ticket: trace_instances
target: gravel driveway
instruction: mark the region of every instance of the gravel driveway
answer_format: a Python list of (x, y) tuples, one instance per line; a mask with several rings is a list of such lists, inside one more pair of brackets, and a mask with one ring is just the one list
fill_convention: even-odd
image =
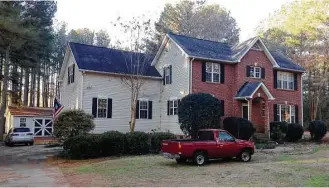
[(58, 167), (52, 167), (44, 164), (44, 160), (49, 156), (53, 155), (58, 152), (59, 148), (46, 148), (42, 145), (26, 146), (21, 146), (7, 147), (0, 144), (0, 187), (17, 186), (42, 187), (61, 186), (69, 186), (67, 182), (64, 181), (63, 175), (61, 171)]

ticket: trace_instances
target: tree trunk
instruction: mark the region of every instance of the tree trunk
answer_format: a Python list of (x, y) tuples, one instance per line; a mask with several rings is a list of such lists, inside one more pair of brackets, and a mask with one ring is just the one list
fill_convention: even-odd
[(130, 122), (130, 131), (133, 132), (134, 132), (135, 128), (136, 120), (136, 108), (138, 96), (138, 91), (136, 91), (136, 88), (132, 88), (131, 91), (131, 116), (129, 124)]
[(2, 142), (3, 138), (4, 131), (5, 125), (5, 113), (7, 105), (7, 101), (8, 79), (9, 69), (8, 71), (9, 63), (9, 57), (10, 51), (10, 47), (9, 45), (6, 49), (4, 65), (4, 70), (3, 85), (2, 96), (0, 112), (0, 139)]
[(35, 103), (35, 83), (36, 79), (35, 81), (36, 78), (35, 73), (35, 69), (33, 68), (31, 72), (31, 84), (30, 89), (31, 87), (30, 94), (30, 102), (29, 106), (34, 107)]
[(29, 86), (29, 68), (25, 68), (24, 84), (24, 98), (23, 102), (24, 106), (28, 106), (28, 102)]
[(40, 88), (40, 80), (41, 78), (40, 73), (38, 70), (37, 79), (37, 99), (36, 103), (37, 101), (36, 106), (39, 107), (40, 107), (40, 91), (41, 93)]
[(22, 90), (23, 86), (23, 79), (24, 73), (22, 67), (20, 68), (20, 72), (19, 87), (19, 93), (20, 105), (23, 100), (22, 101), (22, 96), (23, 88)]
[[(0, 76), (2, 81), (3, 77), (2, 79), (3, 72), (3, 64), (4, 58), (2, 53), (0, 56)], [(0, 100), (1, 100), (2, 86), (2, 84), (0, 84)]]

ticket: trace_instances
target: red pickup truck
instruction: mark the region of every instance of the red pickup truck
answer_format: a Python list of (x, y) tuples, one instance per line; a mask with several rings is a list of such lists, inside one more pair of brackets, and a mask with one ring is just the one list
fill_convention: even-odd
[(251, 160), (251, 157), (254, 152), (255, 146), (253, 142), (242, 140), (236, 139), (229, 133), (225, 130), (215, 129), (203, 129), (198, 131), (198, 139), (183, 139), (165, 140), (162, 142), (162, 146), (163, 156), (170, 159), (176, 159), (177, 163), (185, 162), (189, 159), (193, 159), (194, 163), (198, 165), (204, 165), (209, 159), (220, 158), (231, 158), (236, 157), (240, 158), (243, 162), (247, 162)]

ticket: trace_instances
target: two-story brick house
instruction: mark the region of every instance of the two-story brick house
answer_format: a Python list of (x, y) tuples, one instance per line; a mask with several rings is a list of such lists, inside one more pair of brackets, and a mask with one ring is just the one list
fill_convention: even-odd
[[(144, 76), (148, 81), (140, 96), (141, 100), (152, 101), (151, 110), (146, 102), (141, 107), (152, 114), (152, 118), (138, 117), (136, 129), (146, 131), (153, 129), (168, 130), (176, 134), (181, 134), (178, 122), (177, 110), (180, 99), (190, 93), (205, 92), (216, 96), (222, 103), (223, 116), (239, 116), (251, 120), (257, 127), (257, 132), (268, 132), (269, 122), (274, 121), (298, 122), (302, 124), (302, 86), (301, 77), (304, 70), (301, 66), (295, 64), (289, 59), (278, 52), (270, 52), (259, 37), (253, 38), (233, 47), (225, 43), (204, 40), (168, 33), (151, 64), (152, 74)], [(116, 72), (111, 69), (99, 69), (95, 66), (107, 67), (111, 65), (121, 66), (110, 61), (118, 61), (118, 58), (111, 58), (114, 54), (112, 49), (106, 49), (92, 46), (70, 43), (61, 72), (62, 85), (61, 90), (61, 101), (66, 108), (71, 108), (74, 102), (73, 108), (83, 109), (92, 114), (92, 100), (100, 98), (111, 98), (111, 104), (111, 118), (99, 117), (95, 114), (96, 132), (102, 132), (110, 130), (128, 131), (129, 109), (128, 97), (124, 94), (126, 90), (119, 84), (120, 76), (125, 76), (124, 72)], [(67, 74), (67, 67), (71, 64), (76, 64), (79, 83), (75, 88), (65, 85)], [(79, 94), (75, 97), (68, 99), (75, 91)], [(97, 58), (103, 59), (95, 64)], [(107, 61), (103, 61), (106, 53), (106, 57)], [(137, 110), (142, 110), (139, 105)], [(155, 69), (159, 73), (154, 73)], [(92, 57), (91, 61), (87, 60)]]

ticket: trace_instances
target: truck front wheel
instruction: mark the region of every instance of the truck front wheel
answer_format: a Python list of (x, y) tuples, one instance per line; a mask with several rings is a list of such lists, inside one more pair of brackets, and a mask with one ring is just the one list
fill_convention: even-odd
[(239, 157), (242, 162), (249, 162), (251, 159), (251, 152), (248, 150), (243, 150), (240, 155)]
[(200, 166), (204, 165), (208, 160), (208, 159), (207, 155), (203, 152), (197, 152), (196, 154), (195, 152), (194, 159), (194, 163)]

